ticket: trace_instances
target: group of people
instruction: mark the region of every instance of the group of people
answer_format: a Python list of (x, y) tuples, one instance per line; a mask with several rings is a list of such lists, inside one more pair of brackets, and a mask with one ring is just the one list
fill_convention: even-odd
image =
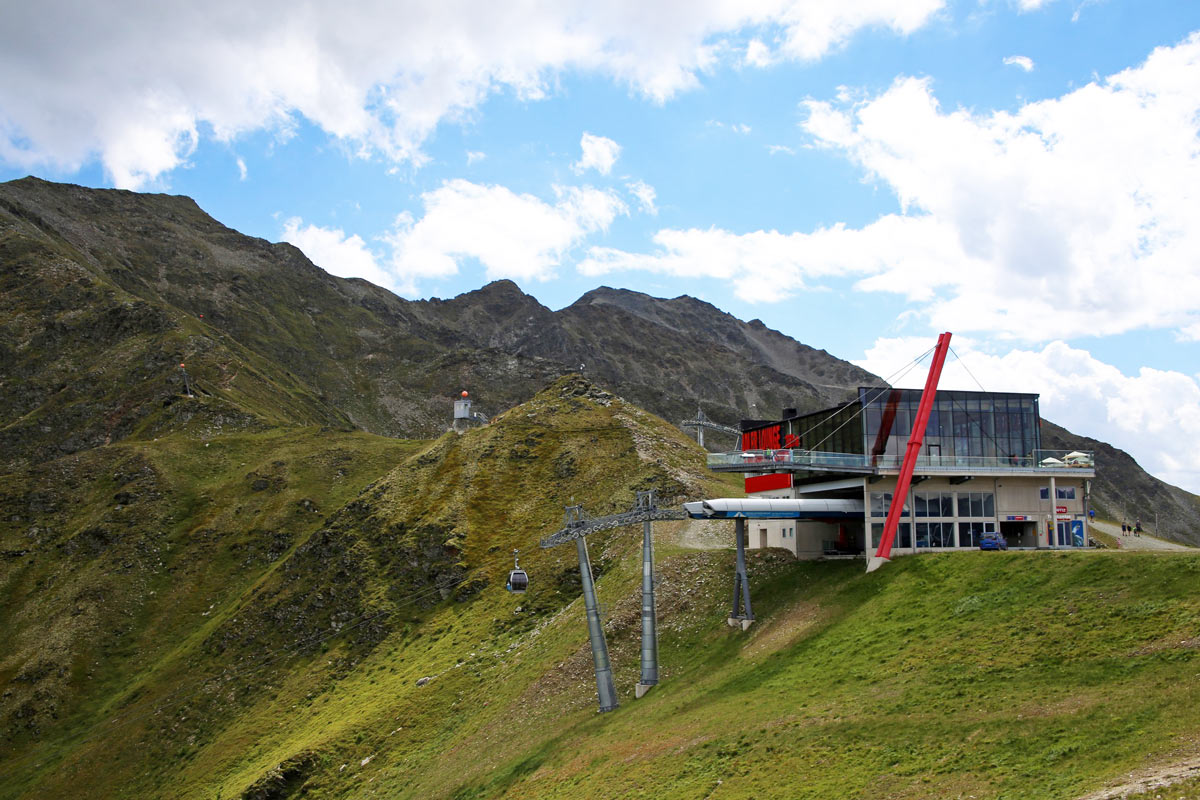
[(1142, 533), (1142, 528), (1140, 519), (1136, 520), (1134, 525), (1130, 525), (1123, 521), (1121, 526), (1122, 530), (1122, 536), (1128, 536), (1132, 534), (1137, 537), (1140, 537)]

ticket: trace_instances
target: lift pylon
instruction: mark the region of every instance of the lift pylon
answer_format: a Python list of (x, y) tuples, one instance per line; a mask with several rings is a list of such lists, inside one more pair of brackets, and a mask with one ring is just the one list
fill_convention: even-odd
[(635, 696), (639, 698), (658, 682), (656, 615), (654, 591), (653, 550), (651, 523), (655, 520), (679, 520), (688, 518), (686, 512), (657, 508), (653, 491), (638, 492), (635, 505), (630, 511), (598, 518), (586, 518), (580, 505), (566, 507), (563, 529), (542, 540), (540, 547), (549, 548), (575, 540), (580, 560), (588, 618), (589, 632), (595, 668), (600, 711), (607, 711), (617, 707), (607, 649), (600, 620), (584, 537), (590, 533), (638, 523), (643, 523), (643, 566), (641, 673)]
[(735, 576), (731, 614), (727, 621), (730, 626), (740, 626), (743, 631), (749, 628), (755, 618), (751, 609), (749, 583), (746, 570), (745, 551), (746, 530), (744, 517), (736, 517), (735, 522), (736, 560)]

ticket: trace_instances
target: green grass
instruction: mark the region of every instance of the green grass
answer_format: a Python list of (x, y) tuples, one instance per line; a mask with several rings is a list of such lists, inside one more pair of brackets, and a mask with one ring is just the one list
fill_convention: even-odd
[[(641, 487), (693, 494), (735, 494), (736, 483), (707, 476), (699, 449), (661, 421), (581, 398), (567, 380), (488, 427), (422, 444), (308, 430), (199, 439), (181, 436), (106, 448), (45, 473), (0, 479), (7, 503), (60, 505), (38, 518), (51, 527), (35, 557), (2, 561), (1, 680), (36, 708), (36, 730), (12, 715), (21, 703), (6, 700), (0, 797), (292, 798), (950, 797), (1073, 798), (1146, 764), (1170, 760), (1200, 734), (1196, 635), (1200, 627), (1200, 557), (1186, 553), (955, 553), (901, 558), (868, 576), (860, 562), (799, 563), (777, 551), (750, 553), (755, 623), (746, 633), (726, 626), (733, 554), (682, 547), (684, 523), (657, 523), (661, 684), (639, 701), (632, 697), (638, 674), (640, 530), (599, 533), (590, 541), (621, 709), (598, 716), (573, 548), (537, 550), (536, 542), (561, 524), (561, 506), (574, 500), (595, 514), (624, 509)], [(501, 588), (513, 546), (533, 579), (530, 593), (512, 597)], [(124, 513), (137, 513), (135, 532), (91, 553), (84, 531), (119, 528)], [(55, 666), (70, 659), (64, 678), (15, 679), (40, 658)], [(31, 522), (27, 519), (0, 527), (4, 549), (21, 544)], [(53, 474), (64, 483), (58, 493), (37, 502), (38, 485)], [(118, 513), (110, 501), (125, 485), (141, 496)], [(97, 587), (107, 594), (91, 606), (80, 593)]]

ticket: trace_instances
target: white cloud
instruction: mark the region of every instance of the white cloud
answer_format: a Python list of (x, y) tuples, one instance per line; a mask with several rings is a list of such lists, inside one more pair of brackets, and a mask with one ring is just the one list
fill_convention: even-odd
[(509, 91), (528, 101), (545, 96), (563, 71), (594, 73), (626, 85), (657, 103), (698, 85), (700, 75), (739, 55), (738, 39), (767, 35), (779, 44), (774, 56), (761, 47), (756, 58), (819, 58), (865, 27), (886, 27), (903, 36), (925, 24), (945, 0), (914, 0), (899, 5), (871, 0), (706, 0), (646, 3), (642, 0), (486, 3), (361, 0), (349, 6), (330, 0), (308, 2), (211, 0), (202, 8), (188, 4), (44, 0), (7, 4), (0, 39), (0, 159), (9, 164), (76, 169), (97, 156), (118, 187), (137, 188), (184, 163), (196, 146), (199, 130), (212, 130), (220, 141), (264, 128), (286, 137), (300, 117), (346, 144), (348, 152), (364, 157), (379, 154), (392, 161), (422, 163), (421, 146), (441, 121), (459, 118), (496, 91)]
[(239, 171), (239, 180), (244, 181), (247, 179), (248, 171), (245, 161), (240, 156), (235, 160)]
[(643, 212), (653, 215), (657, 215), (657, 208), (655, 204), (656, 198), (656, 192), (653, 187), (640, 180), (627, 183), (626, 187), (629, 191), (639, 202), (639, 206)]
[(768, 145), (767, 149), (770, 155), (774, 156), (780, 154), (795, 155), (795, 150), (791, 147), (783, 145)]
[[(1180, 372), (1143, 368), (1132, 377), (1086, 352), (1056, 340), (1039, 349), (1016, 349), (999, 354), (983, 351), (981, 342), (955, 336), (951, 345), (964, 361), (948, 359), (940, 384), (940, 388), (979, 389), (967, 370), (989, 391), (1039, 392), (1041, 416), (1080, 434), (1108, 442), (1130, 453), (1148, 471), (1165, 481), (1200, 494), (1200, 472), (1195, 454), (1200, 444), (1200, 380)], [(932, 345), (932, 338), (879, 339), (857, 365), (883, 376), (893, 371)], [(913, 371), (898, 385), (919, 389), (924, 383), (927, 365)]]
[(343, 230), (335, 228), (324, 228), (310, 224), (305, 225), (299, 217), (286, 219), (281, 238), (296, 246), (315, 264), (331, 274), (346, 278), (355, 277), (362, 278), (380, 286), (391, 289), (397, 288), (392, 276), (380, 267), (374, 254), (370, 251), (361, 237), (357, 235), (346, 236)]
[(764, 68), (772, 64), (773, 60), (770, 48), (759, 39), (755, 38), (750, 41), (747, 46), (744, 59), (744, 63), (752, 67)]
[(466, 154), (466, 161), (468, 166), (473, 164), (486, 158), (486, 153), (479, 151), (468, 151)]
[(716, 120), (710, 120), (706, 122), (707, 126), (723, 129), (728, 129), (735, 133), (744, 135), (748, 134), (753, 130), (750, 126), (743, 123), (726, 123)]
[(1032, 72), (1035, 65), (1031, 58), (1021, 55), (1014, 55), (1003, 58), (1003, 64), (1011, 66), (1016, 66), (1026, 72)]
[(1017, 0), (1017, 4), (1020, 12), (1026, 12), (1036, 10), (1052, 1), (1050, 0)]
[(1117, 333), (1141, 327), (1175, 327), (1188, 323), (1200, 307), (1200, 232), (1193, 222), (1200, 212), (1200, 35), (1196, 33), (1176, 47), (1156, 49), (1143, 64), (1054, 99), (1031, 103), (1014, 112), (985, 115), (941, 110), (927, 81), (902, 78), (880, 97), (845, 109), (813, 101), (806, 127), (821, 145), (839, 149), (893, 189), (906, 212), (904, 224), (927, 227), (930, 219), (944, 238), (942, 249), (957, 256), (912, 273), (890, 263), (872, 286), (892, 290), (921, 283), (946, 284), (951, 290), (927, 307), (936, 326), (959, 330), (991, 330), (1007, 336), (1036, 340)]
[[(827, 276), (856, 277), (858, 289), (902, 294), (938, 328), (964, 332), (985, 330), (997, 337), (1037, 341), (1114, 334), (1141, 328), (1172, 328), (1190, 337), (1200, 315), (1200, 190), (1200, 32), (1179, 45), (1154, 51), (1144, 64), (1057, 98), (1028, 104), (1014, 112), (983, 114), (940, 108), (928, 81), (902, 77), (880, 96), (856, 102), (848, 91), (836, 104), (810, 101), (804, 126), (819, 147), (847, 156), (896, 193), (901, 209), (856, 230), (839, 225), (806, 233), (757, 232), (741, 234), (720, 230), (662, 230), (653, 238), (658, 250), (644, 255), (594, 248), (580, 268), (592, 275), (627, 268), (686, 275), (688, 271), (729, 280), (743, 299), (774, 300)], [(764, 298), (754, 285), (769, 278), (776, 290)]]
[(580, 160), (571, 166), (576, 173), (581, 173), (589, 169), (594, 169), (605, 175), (609, 174), (621, 151), (620, 145), (612, 139), (583, 132), (580, 143), (582, 154)]
[(476, 184), (463, 180), (453, 180), (422, 196), (425, 212), (420, 221), (406, 214), (398, 218), (396, 228), (385, 240), (393, 248), (389, 268), (404, 293), (416, 294), (419, 279), (445, 277), (457, 273), (461, 258), (474, 258), (484, 265), (488, 278), (512, 278), (522, 280), (545, 280), (551, 278), (565, 254), (590, 234), (607, 229), (617, 215), (627, 213), (627, 208), (615, 193), (587, 187), (557, 188), (557, 202), (553, 205), (529, 194), (517, 194), (502, 186)]
[(475, 259), (484, 266), (488, 279), (548, 280), (565, 255), (591, 234), (606, 230), (616, 217), (629, 211), (615, 192), (586, 187), (555, 187), (556, 203), (550, 204), (530, 194), (516, 194), (504, 186), (475, 184), (461, 179), (445, 182), (440, 188), (423, 194), (424, 214), (418, 219), (408, 212), (400, 213), (390, 231), (378, 238), (378, 247), (372, 248), (357, 234), (347, 236), (343, 230), (306, 224), (296, 216), (285, 221), (281, 237), (299, 248), (317, 265), (339, 277), (359, 277), (407, 296), (420, 295), (420, 282), (456, 275), (462, 258)]

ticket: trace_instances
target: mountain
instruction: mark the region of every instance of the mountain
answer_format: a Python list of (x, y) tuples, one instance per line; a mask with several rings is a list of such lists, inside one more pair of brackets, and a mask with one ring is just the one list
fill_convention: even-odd
[[(578, 371), (644, 409), (678, 422), (701, 408), (711, 419), (733, 425), (743, 418), (774, 418), (785, 406), (812, 411), (848, 399), (858, 385), (879, 383), (878, 378), (846, 362), (792, 340), (756, 321), (745, 323), (691, 296), (664, 300), (628, 290), (598, 288), (562, 310), (550, 311), (509, 281), (498, 281), (448, 300), (407, 301), (362, 280), (337, 278), (312, 265), (297, 248), (240, 235), (209, 217), (190, 198), (84, 188), (28, 178), (0, 185), (0, 467), (17, 468), (132, 436), (145, 438), (185, 427), (196, 431), (262, 430), (281, 424), (355, 428), (385, 436), (427, 437), (445, 431), (451, 401), (464, 387), (473, 393), (479, 410), (491, 415), (522, 402), (559, 375)], [(1200, 498), (1158, 481), (1115, 450), (1113, 462), (1101, 461), (1092, 502), (1103, 512), (1151, 521), (1157, 509), (1169, 536), (1200, 543)], [(1045, 446), (1106, 452), (1106, 448), (1048, 423)], [(181, 403), (182, 363), (200, 399)]]
[[(741, 479), (708, 472), (702, 450), (672, 423), (696, 407), (724, 422), (790, 405), (822, 408), (873, 376), (754, 323), (743, 323), (697, 300), (600, 289), (555, 312), (503, 281), (449, 300), (407, 301), (362, 281), (332, 278), (291, 247), (244, 237), (212, 220), (186, 198), (91, 190), (27, 179), (0, 188), (0, 800), (55, 797), (286, 800), (291, 798), (696, 797), (1077, 797), (1138, 769), (1173, 765), (1200, 736), (1195, 719), (1199, 556), (1110, 553), (969, 553), (900, 560), (868, 576), (859, 562), (800, 563), (771, 550), (748, 554), (756, 622), (748, 632), (725, 624), (734, 565), (727, 523), (655, 522), (661, 685), (636, 701), (641, 614), (640, 529), (599, 531), (588, 540), (621, 709), (598, 717), (575, 548), (539, 549), (539, 541), (562, 525), (562, 506), (581, 503), (591, 515), (623, 511), (647, 488), (669, 499), (736, 493)], [(1093, 446), (1117, 467), (1095, 501), (1111, 514), (1144, 503), (1173, 503), (1184, 520), (1193, 497), (1155, 482), (1123, 454)], [(446, 432), (451, 401), (465, 386), (492, 420), (460, 435)], [(511, 596), (502, 587), (516, 550), (532, 581), (527, 595)], [(1047, 435), (1067, 448), (1082, 440), (1048, 425)]]

